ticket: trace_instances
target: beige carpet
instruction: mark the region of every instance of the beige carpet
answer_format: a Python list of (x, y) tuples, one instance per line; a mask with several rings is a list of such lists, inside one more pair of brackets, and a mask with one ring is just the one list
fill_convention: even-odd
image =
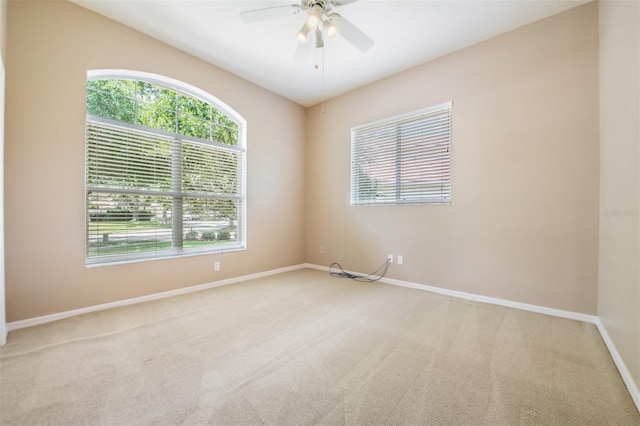
[(315, 270), (301, 270), (170, 299), (81, 316), (11, 333), (7, 345), (0, 349), (1, 396), (0, 417), (1, 424), (114, 425), (173, 425), (177, 424), (272, 425), (346, 424), (351, 425), (516, 425), (520, 424), (563, 425), (639, 425), (640, 417), (594, 325), (450, 298), (426, 292), (377, 283), (367, 284), (332, 277)]

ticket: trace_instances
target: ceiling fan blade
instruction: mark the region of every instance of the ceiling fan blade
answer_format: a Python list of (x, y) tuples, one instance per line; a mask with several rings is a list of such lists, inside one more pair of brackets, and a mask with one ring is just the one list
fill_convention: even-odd
[(272, 18), (280, 17), (294, 14), (299, 11), (301, 5), (295, 4), (288, 5), (282, 5), (240, 12), (240, 17), (244, 23), (251, 23)]
[(340, 15), (335, 14), (332, 20), (337, 25), (339, 34), (361, 51), (365, 52), (371, 48), (375, 42), (368, 36), (349, 21)]
[(357, 0), (339, 0), (333, 2), (334, 5), (340, 7), (338, 6), (342, 6), (359, 1)]

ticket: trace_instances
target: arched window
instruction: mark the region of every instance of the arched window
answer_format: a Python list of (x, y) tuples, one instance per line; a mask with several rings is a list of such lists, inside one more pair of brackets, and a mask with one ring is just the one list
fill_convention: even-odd
[(245, 143), (245, 120), (217, 99), (203, 91), (178, 81), (160, 76), (130, 71), (93, 71), (88, 74), (86, 89), (86, 168), (87, 264), (105, 263), (245, 249), (245, 201), (244, 197)]

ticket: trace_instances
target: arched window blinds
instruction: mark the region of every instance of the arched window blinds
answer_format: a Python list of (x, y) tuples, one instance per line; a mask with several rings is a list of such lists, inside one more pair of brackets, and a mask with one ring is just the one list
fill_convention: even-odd
[(245, 245), (245, 176), (244, 120), (210, 95), (183, 83), (157, 76), (121, 73), (105, 75), (97, 74), (87, 79), (86, 114), (86, 182), (87, 264), (104, 263), (243, 249)]

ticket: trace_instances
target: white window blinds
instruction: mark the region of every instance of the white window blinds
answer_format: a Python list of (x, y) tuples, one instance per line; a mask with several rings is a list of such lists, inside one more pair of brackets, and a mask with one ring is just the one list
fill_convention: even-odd
[(163, 256), (198, 251), (218, 251), (241, 248), (243, 244), (242, 220), (238, 220), (243, 208), (242, 186), (244, 149), (237, 146), (147, 130), (142, 127), (93, 116), (87, 116), (86, 129), (87, 156), (86, 161), (87, 196), (87, 263), (96, 263)]
[(351, 181), (351, 205), (404, 204), (451, 203), (451, 111), (452, 103), (448, 102), (433, 107), (353, 128), (351, 132), (352, 150)]

